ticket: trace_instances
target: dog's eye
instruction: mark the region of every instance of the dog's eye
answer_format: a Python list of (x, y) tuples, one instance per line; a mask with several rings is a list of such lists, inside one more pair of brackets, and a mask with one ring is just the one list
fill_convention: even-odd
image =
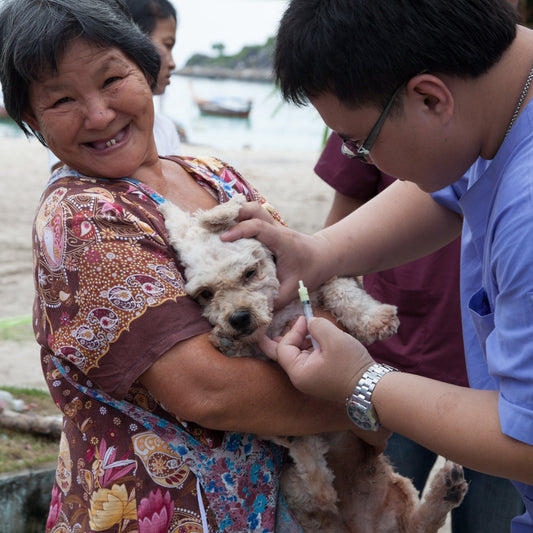
[(251, 269), (245, 272), (244, 277), (247, 281), (248, 280), (252, 278), (256, 275), (257, 271), (257, 269), (253, 268), (255, 269)]
[(195, 299), (199, 299), (203, 301), (205, 301), (211, 299), (213, 295), (213, 293), (211, 290), (207, 289), (204, 289), (197, 294)]

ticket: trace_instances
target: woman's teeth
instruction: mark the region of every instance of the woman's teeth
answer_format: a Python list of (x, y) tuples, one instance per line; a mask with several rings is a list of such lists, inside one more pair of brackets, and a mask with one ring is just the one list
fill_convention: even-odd
[(116, 144), (117, 140), (113, 138), (113, 139), (110, 140), (105, 143), (107, 147), (110, 147)]

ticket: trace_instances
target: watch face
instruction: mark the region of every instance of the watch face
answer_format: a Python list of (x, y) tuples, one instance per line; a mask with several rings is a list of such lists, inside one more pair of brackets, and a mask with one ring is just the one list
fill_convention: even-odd
[(371, 420), (368, 415), (368, 409), (362, 405), (354, 402), (350, 402), (347, 408), (348, 414), (352, 421), (361, 428), (365, 430), (374, 430), (374, 426)]

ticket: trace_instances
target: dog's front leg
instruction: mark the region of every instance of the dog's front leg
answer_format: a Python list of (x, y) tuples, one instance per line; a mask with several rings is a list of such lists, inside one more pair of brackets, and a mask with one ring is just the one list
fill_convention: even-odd
[(322, 304), (346, 329), (350, 333), (363, 343), (368, 345), (378, 340), (383, 340), (395, 334), (399, 325), (399, 321), (397, 317), (397, 308), (392, 305), (380, 303), (368, 294), (353, 277), (334, 277), (319, 288), (319, 299)]

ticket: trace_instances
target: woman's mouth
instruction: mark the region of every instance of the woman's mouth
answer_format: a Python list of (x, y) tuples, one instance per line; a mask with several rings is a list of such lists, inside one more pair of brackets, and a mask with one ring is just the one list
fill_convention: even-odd
[(105, 152), (119, 144), (121, 144), (127, 139), (129, 131), (129, 124), (111, 138), (89, 142), (84, 144), (92, 150), (100, 153)]

